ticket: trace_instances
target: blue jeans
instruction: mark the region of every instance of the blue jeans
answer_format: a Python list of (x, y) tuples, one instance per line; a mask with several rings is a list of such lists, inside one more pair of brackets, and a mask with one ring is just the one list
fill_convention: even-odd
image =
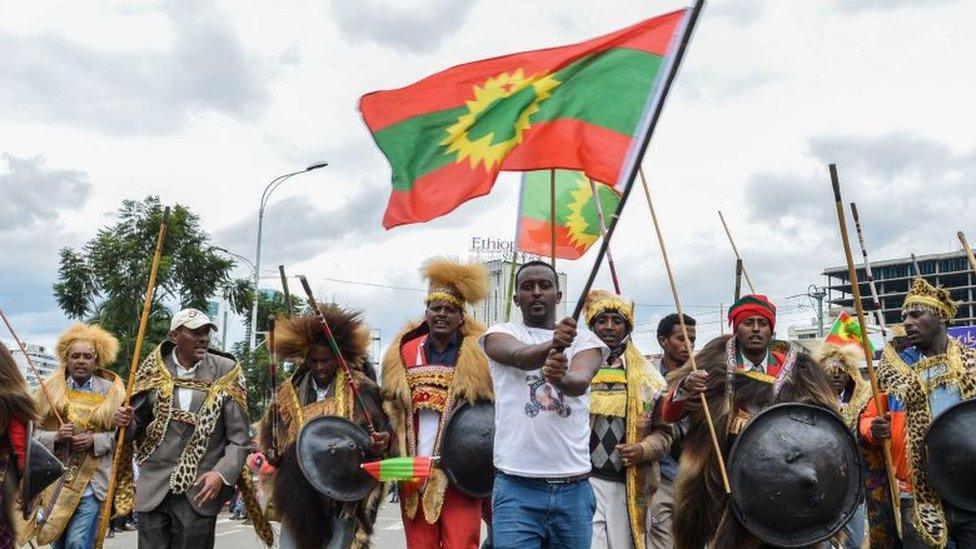
[(51, 544), (52, 549), (92, 549), (101, 504), (93, 494), (82, 497), (60, 538)]
[(592, 535), (592, 521), (595, 510), (595, 496), (588, 480), (557, 484), (551, 484), (543, 480), (509, 475), (499, 472), (495, 476), (492, 498), (492, 536), (494, 549), (533, 549), (537, 548), (568, 549), (589, 549)]
[(865, 502), (858, 505), (851, 519), (843, 526), (842, 530), (847, 536), (847, 540), (844, 545), (844, 549), (860, 549), (866, 533), (865, 529), (866, 525), (866, 511)]

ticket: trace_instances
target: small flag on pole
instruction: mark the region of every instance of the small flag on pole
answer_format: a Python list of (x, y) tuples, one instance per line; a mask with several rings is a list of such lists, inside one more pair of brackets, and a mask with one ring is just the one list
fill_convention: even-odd
[[(860, 326), (857, 321), (850, 316), (847, 312), (842, 311), (832, 326), (830, 331), (826, 338), (825, 342), (839, 346), (854, 344), (860, 346), (862, 339), (862, 335)], [(874, 354), (874, 348), (870, 340), (871, 339), (867, 339), (867, 344), (870, 351)]]
[(399, 457), (364, 463), (360, 467), (379, 481), (422, 481), (429, 476), (432, 463), (431, 456), (419, 456), (417, 457)]

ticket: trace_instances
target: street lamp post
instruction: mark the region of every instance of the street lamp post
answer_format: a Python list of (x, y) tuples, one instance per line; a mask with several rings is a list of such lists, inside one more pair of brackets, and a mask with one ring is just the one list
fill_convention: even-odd
[(261, 258), (261, 247), (264, 211), (270, 196), (278, 186), (292, 176), (328, 166), (327, 162), (320, 162), (309, 166), (301, 170), (279, 176), (269, 182), (262, 193), (259, 205), (258, 228), (253, 286), (254, 292), (252, 303), (251, 320), (248, 332), (249, 350), (254, 351), (256, 340), (256, 328), (258, 312), (258, 289)]

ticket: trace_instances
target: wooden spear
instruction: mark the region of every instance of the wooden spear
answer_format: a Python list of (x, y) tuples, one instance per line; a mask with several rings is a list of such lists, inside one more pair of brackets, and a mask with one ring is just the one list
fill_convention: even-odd
[(287, 314), (290, 318), (292, 312), (291, 305), (291, 298), (285, 270), (283, 265), (278, 265), (279, 272), (283, 290), (284, 298)]
[(960, 241), (968, 257), (969, 261), (974, 273), (976, 273), (976, 257), (962, 230), (957, 232), (957, 237)]
[[(883, 340), (887, 342), (887, 334), (886, 325), (883, 312), (868, 256), (857, 209), (855, 203), (851, 201), (850, 205), (860, 249), (862, 254), (864, 267), (869, 286), (872, 296), (873, 305), (875, 309)], [(862, 336), (867, 337), (865, 332)]]
[[(274, 402), (277, 388), (276, 384), (277, 380), (277, 360), (275, 354), (275, 327), (276, 319), (274, 315), (269, 315), (269, 329), (267, 342), (267, 346), (269, 358), (270, 391), (271, 395), (269, 402)], [(270, 420), (270, 450), (268, 458), (272, 465), (276, 465), (278, 456), (277, 447), (277, 413), (272, 413)], [(279, 266), (283, 281), (285, 282), (283, 266)], [(288, 302), (287, 296), (285, 301)]]
[[(639, 173), (650, 211), (653, 224), (661, 251), (669, 281), (686, 347), (689, 354), (689, 360), (693, 372), (698, 370), (693, 349), (684, 319), (684, 315), (677, 288), (674, 275), (671, 267), (662, 233), (659, 224), (647, 182), (642, 169)], [(704, 393), (699, 393), (701, 404), (709, 430), (714, 450), (718, 460), (719, 468), (726, 494), (731, 494), (731, 488), (727, 473), (722, 450), (718, 440), (716, 431)]]
[[(842, 241), (847, 263), (854, 304), (862, 336), (861, 343), (868, 371), (875, 408), (881, 416), (883, 408), (879, 385), (873, 363), (873, 357), (867, 336), (867, 329), (858, 281), (847, 230), (846, 219), (841, 198), (839, 180), (835, 164), (829, 164), (829, 170)], [(896, 527), (900, 535), (901, 529), (899, 491), (892, 460), (890, 439), (885, 439), (882, 444), (891, 499), (894, 512)]]
[[(738, 261), (742, 261), (742, 258), (738, 250), (727, 224), (721, 211), (717, 211), (732, 248), (735, 256)], [(744, 276), (751, 293), (756, 294), (755, 288), (744, 267), (744, 263), (743, 262), (742, 271), (742, 275)]]
[[(155, 249), (153, 255), (148, 283), (130, 365), (130, 369), (127, 382), (124, 406), (130, 406), (132, 393), (140, 360), (141, 352), (156, 287), (156, 279), (161, 259), (169, 215), (170, 208), (166, 207), (160, 222)], [(100, 514), (99, 527), (97, 533), (95, 547), (102, 548), (111, 515), (115, 491), (117, 486), (117, 479), (126, 436), (126, 429), (121, 429), (118, 433), (105, 499)], [(125, 467), (131, 467), (132, 463), (126, 463)]]
[[(591, 179), (587, 178), (590, 186), (592, 198), (595, 206), (602, 238), (606, 239), (607, 230), (601, 202), (599, 197), (597, 184)], [(621, 296), (621, 290), (613, 258), (609, 246), (607, 247), (607, 261), (616, 294)]]
[(24, 356), (28, 366), (37, 380), (42, 392), (57, 420), (59, 424), (64, 423), (55, 403), (50, 395), (44, 382), (38, 370), (29, 355), (25, 346), (22, 341), (17, 335), (10, 321), (0, 307), (0, 314), (10, 333), (13, 338), (18, 345), (21, 351)]
[(741, 284), (743, 276), (744, 270), (743, 261), (740, 259), (736, 259), (735, 266), (735, 274), (734, 297), (734, 301), (738, 301), (741, 296)]

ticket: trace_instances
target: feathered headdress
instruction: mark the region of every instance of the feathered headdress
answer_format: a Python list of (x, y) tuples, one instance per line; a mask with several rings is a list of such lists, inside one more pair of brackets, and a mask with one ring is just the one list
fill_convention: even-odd
[(484, 299), (488, 294), (488, 275), (486, 267), (480, 263), (464, 264), (445, 258), (433, 258), (424, 263), (421, 273), (429, 282), (426, 304), (439, 299), (453, 304), (463, 310), (466, 303), (474, 304)]
[[(300, 365), (304, 362), (309, 351), (315, 345), (329, 345), (319, 321), (315, 315), (310, 314), (278, 320), (275, 325), (275, 355), (280, 360), (288, 360)], [(335, 338), (340, 351), (350, 367), (359, 368), (366, 355), (370, 340), (370, 334), (361, 317), (361, 312), (343, 308), (336, 305), (320, 305)]]
[(634, 305), (632, 301), (605, 290), (593, 290), (588, 293), (584, 305), (585, 309), (585, 319), (588, 326), (592, 324), (593, 320), (599, 315), (603, 313), (612, 312), (617, 313), (627, 321), (631, 330), (635, 325), (635, 320)]
[(57, 341), (56, 352), (62, 366), (66, 366), (69, 348), (75, 343), (80, 342), (87, 343), (97, 358), (98, 367), (102, 368), (115, 362), (119, 349), (118, 340), (109, 332), (97, 325), (93, 324), (76, 323), (63, 332)]

